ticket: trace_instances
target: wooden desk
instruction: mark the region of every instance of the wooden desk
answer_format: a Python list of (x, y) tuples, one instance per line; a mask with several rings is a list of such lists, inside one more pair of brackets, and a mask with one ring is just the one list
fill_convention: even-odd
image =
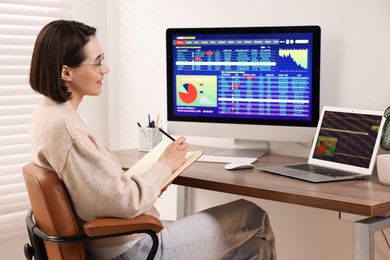
[[(252, 197), (330, 210), (366, 216), (369, 218), (354, 223), (354, 260), (361, 260), (374, 259), (374, 231), (390, 227), (390, 218), (376, 217), (390, 214), (390, 186), (386, 186), (379, 183), (376, 173), (367, 180), (355, 180), (316, 184), (263, 172), (256, 169), (241, 170), (239, 172), (225, 170), (222, 164), (197, 162), (173, 182), (179, 185)], [(304, 162), (304, 158), (277, 155), (270, 154), (260, 159), (255, 165), (258, 167), (273, 164)], [(116, 151), (115, 152), (123, 167), (127, 168), (144, 155), (136, 149)], [(191, 147), (195, 150), (199, 148), (208, 153), (213, 153), (219, 151), (219, 149), (207, 147)]]
[[(282, 202), (324, 209), (367, 216), (371, 217), (385, 214), (390, 212), (390, 186), (386, 186), (379, 183), (376, 173), (367, 180), (355, 180), (316, 184), (264, 172), (253, 169), (234, 171), (229, 171), (224, 169), (222, 164), (197, 162), (174, 181), (175, 184), (191, 187), (229, 193)], [(258, 167), (271, 164), (291, 163), (306, 161), (302, 158), (277, 155), (267, 155), (254, 164)], [(115, 153), (124, 167), (129, 167), (145, 154), (136, 149), (117, 151)], [(200, 147), (205, 151), (210, 152), (216, 151), (219, 149), (204, 147)]]

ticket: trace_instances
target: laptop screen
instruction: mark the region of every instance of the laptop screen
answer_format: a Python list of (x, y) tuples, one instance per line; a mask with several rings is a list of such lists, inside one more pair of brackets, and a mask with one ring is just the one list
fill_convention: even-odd
[(325, 111), (323, 117), (320, 129), (319, 130), (315, 148), (312, 157), (316, 159), (369, 169), (378, 136), (382, 119), (382, 116), (376, 115), (330, 111)]

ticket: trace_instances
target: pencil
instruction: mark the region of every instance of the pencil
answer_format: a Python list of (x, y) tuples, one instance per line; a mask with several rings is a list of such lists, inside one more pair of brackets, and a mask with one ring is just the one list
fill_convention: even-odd
[(159, 113), (156, 120), (156, 123), (155, 127), (158, 128), (159, 128)]
[(146, 140), (149, 140), (150, 138), (150, 136), (149, 138), (145, 131), (145, 128), (144, 130), (139, 122), (137, 122), (138, 127), (139, 125), (140, 130), (143, 134), (145, 136)]
[(173, 141), (175, 141), (175, 139), (161, 128), (158, 128), (160, 132), (161, 132), (166, 136)]

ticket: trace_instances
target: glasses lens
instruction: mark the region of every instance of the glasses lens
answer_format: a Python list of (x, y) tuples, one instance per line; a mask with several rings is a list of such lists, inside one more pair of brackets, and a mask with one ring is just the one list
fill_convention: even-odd
[(103, 73), (104, 68), (107, 66), (104, 59), (104, 56), (102, 56), (99, 64), (99, 69), (100, 73)]

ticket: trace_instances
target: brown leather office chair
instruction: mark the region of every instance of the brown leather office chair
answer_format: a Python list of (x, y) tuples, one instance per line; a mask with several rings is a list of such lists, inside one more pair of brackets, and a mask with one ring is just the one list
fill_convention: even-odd
[(147, 259), (153, 259), (157, 251), (158, 243), (157, 233), (161, 231), (163, 227), (160, 221), (152, 216), (144, 215), (131, 219), (107, 218), (97, 219), (84, 224), (82, 231), (78, 226), (76, 217), (64, 185), (56, 173), (31, 163), (23, 167), (23, 175), (32, 207), (27, 214), (26, 221), (28, 231), (31, 245), (27, 243), (24, 248), (25, 255), (27, 259), (47, 259), (54, 260), (59, 259), (68, 260), (85, 259), (85, 253), (84, 242), (90, 240), (120, 236), (137, 233), (145, 233), (151, 236), (153, 240), (153, 245), (151, 250)]

